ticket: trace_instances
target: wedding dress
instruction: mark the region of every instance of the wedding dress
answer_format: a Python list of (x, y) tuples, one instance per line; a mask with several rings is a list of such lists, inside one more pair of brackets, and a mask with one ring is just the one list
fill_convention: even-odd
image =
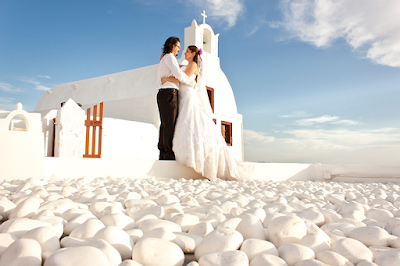
[[(230, 153), (222, 135), (212, 119), (212, 113), (205, 86), (202, 86), (202, 75), (199, 74), (196, 88), (191, 87), (183, 83), (180, 83), (179, 96), (179, 106), (178, 117), (176, 123), (173, 144), (173, 150), (175, 154), (175, 158), (178, 163), (186, 165), (192, 168), (203, 176), (211, 180), (218, 178), (226, 180), (244, 180), (249, 178), (253, 169), (253, 165), (235, 160)], [(186, 67), (183, 65), (182, 70), (184, 71)], [(195, 74), (190, 78), (195, 79)]]

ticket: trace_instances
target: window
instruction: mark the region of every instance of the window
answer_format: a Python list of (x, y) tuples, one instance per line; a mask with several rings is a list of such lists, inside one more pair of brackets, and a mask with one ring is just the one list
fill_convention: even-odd
[(209, 87), (206, 87), (208, 96), (213, 113), (214, 111), (214, 89)]
[(232, 146), (232, 123), (224, 121), (221, 121), (221, 132), (228, 146)]

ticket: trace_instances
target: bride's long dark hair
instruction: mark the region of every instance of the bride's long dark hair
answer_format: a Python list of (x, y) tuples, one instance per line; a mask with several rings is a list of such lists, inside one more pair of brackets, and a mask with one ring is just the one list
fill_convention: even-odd
[[(200, 61), (202, 60), (200, 56), (200, 51), (196, 46), (192, 45), (187, 47), (189, 48), (188, 49), (192, 52), (197, 53), (194, 56), (193, 60), (198, 66), (200, 72)], [(197, 80), (197, 76), (199, 75), (196, 75), (196, 82)]]

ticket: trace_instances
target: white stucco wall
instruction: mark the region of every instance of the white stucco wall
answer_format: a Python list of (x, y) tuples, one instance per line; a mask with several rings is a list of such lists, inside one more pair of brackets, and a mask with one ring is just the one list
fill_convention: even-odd
[[(35, 107), (35, 112), (47, 111), (53, 109), (59, 109), (61, 103), (67, 101), (70, 97), (76, 102), (82, 104), (83, 109), (91, 107), (102, 102), (111, 102), (120, 100), (124, 100), (136, 98), (144, 98), (156, 95), (158, 91), (156, 80), (156, 76), (158, 65), (153, 65), (126, 71), (79, 81), (63, 84), (55, 87), (50, 90), (51, 93), (47, 92), (40, 98)], [(128, 117), (136, 111), (133, 107), (126, 109), (120, 109), (118, 114), (114, 114), (114, 118), (122, 118), (115, 115), (120, 115)], [(149, 106), (146, 108), (154, 108), (154, 106)], [(107, 113), (103, 114), (107, 117)], [(105, 112), (108, 112), (105, 107)], [(144, 112), (147, 110), (141, 110)]]
[(85, 111), (80, 108), (72, 99), (69, 99), (64, 105), (58, 112), (57, 117), (55, 131), (55, 157), (82, 158), (84, 153), (85, 141)]
[(102, 158), (139, 159), (148, 159), (157, 160), (159, 153), (157, 146), (158, 142), (158, 128), (151, 124), (110, 118), (103, 118), (103, 137)]
[[(164, 178), (184, 179), (197, 179), (202, 177), (191, 168), (179, 164), (173, 161), (143, 160), (129, 159), (86, 159), (64, 158), (47, 157), (45, 160), (45, 177), (48, 178), (54, 177), (59, 178), (79, 178), (83, 176), (92, 177), (105, 177), (110, 176), (114, 178), (120, 177), (136, 179), (145, 178), (153, 176)], [(251, 179), (270, 181), (282, 181), (286, 180), (340, 182), (393, 182), (400, 183), (400, 167), (355, 165), (300, 164), (290, 163), (255, 163), (255, 168)], [(330, 179), (324, 179), (324, 172), (336, 171), (335, 176)]]
[[(43, 178), (44, 176), (44, 148), (43, 134), (41, 130), (41, 125), (40, 114), (34, 113), (28, 113), (22, 109), (20, 102), (17, 106), (16, 110), (9, 112), (0, 112), (0, 180), (25, 179), (32, 177)], [(10, 130), (10, 126), (13, 122), (15, 118), (23, 120), (16, 123), (15, 131)]]
[(54, 120), (57, 116), (58, 110), (53, 109), (45, 114), (46, 115), (42, 115), (42, 131), (44, 135), (44, 148), (45, 156), (51, 156), (53, 155), (54, 145), (54, 140), (53, 142), (54, 134)]

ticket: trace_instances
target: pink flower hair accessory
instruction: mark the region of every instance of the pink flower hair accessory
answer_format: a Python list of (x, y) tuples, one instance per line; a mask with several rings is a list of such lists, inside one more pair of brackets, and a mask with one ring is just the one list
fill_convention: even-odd
[(199, 51), (199, 55), (202, 55), (203, 51), (200, 47)]

